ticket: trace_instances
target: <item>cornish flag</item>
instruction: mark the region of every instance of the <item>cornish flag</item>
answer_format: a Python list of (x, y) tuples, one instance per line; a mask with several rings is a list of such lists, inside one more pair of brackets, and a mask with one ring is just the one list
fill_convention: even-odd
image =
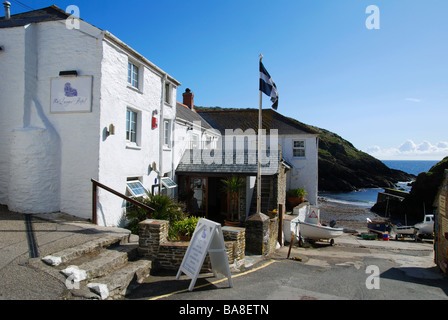
[(277, 110), (278, 106), (278, 92), (275, 84), (271, 77), (267, 71), (264, 67), (261, 61), (260, 62), (260, 90), (268, 96), (270, 96), (273, 104), (272, 107), (273, 109)]

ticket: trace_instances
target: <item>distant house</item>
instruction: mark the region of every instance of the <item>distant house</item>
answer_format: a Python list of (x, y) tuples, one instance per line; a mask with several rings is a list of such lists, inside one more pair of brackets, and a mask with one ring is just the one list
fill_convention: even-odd
[(6, 205), (13, 211), (30, 213), (63, 212), (85, 218), (91, 218), (93, 205), (98, 209), (98, 224), (110, 226), (122, 224), (127, 202), (101, 188), (98, 193), (98, 203), (92, 203), (92, 178), (123, 194), (133, 197), (142, 195), (145, 190), (169, 189), (173, 187), (174, 171), (173, 164), (174, 154), (171, 134), (174, 130), (176, 118), (176, 93), (179, 82), (112, 34), (81, 20), (78, 28), (67, 28), (66, 21), (69, 15), (54, 5), (43, 9), (12, 15), (10, 19), (0, 18), (0, 134), (0, 204)]
[[(257, 188), (256, 183), (258, 155), (257, 144), (258, 110), (244, 109), (223, 109), (212, 111), (195, 110), (192, 92), (188, 88), (183, 95), (184, 104), (178, 103), (176, 122), (180, 127), (185, 127), (186, 120), (197, 123), (195, 127), (191, 126), (190, 143), (182, 143), (180, 134), (176, 134), (176, 143), (186, 148), (175, 152), (180, 158), (175, 170), (179, 189), (179, 199), (186, 201), (191, 213), (221, 222), (229, 216), (229, 200), (223, 186), (222, 180), (235, 175), (244, 179), (245, 187), (240, 191), (239, 203), (240, 221), (243, 222), (256, 211)], [(263, 128), (277, 129), (279, 135), (274, 137), (267, 132), (262, 155), (262, 165), (261, 169), (262, 179), (261, 209), (265, 214), (269, 210), (278, 209), (278, 204), (285, 204), (286, 189), (302, 187), (308, 191), (308, 200), (313, 204), (317, 204), (317, 134), (298, 122), (283, 116), (271, 110), (263, 110)], [(277, 148), (271, 148), (271, 143), (275, 143)], [(183, 128), (179, 133), (186, 132)], [(206, 137), (201, 140), (199, 136)]]
[[(266, 109), (262, 111), (263, 129), (266, 129), (269, 136), (270, 130), (274, 129), (278, 130), (278, 143), (280, 147), (282, 159), (285, 165), (291, 169), (286, 172), (286, 189), (303, 188), (307, 191), (307, 200), (313, 205), (317, 205), (318, 191), (318, 134), (294, 119), (286, 117), (271, 109)], [(227, 129), (235, 130), (240, 129), (244, 132), (250, 129), (258, 132), (258, 109), (220, 109), (218, 110), (204, 110), (198, 112), (210, 125), (218, 130), (224, 135)], [(269, 150), (271, 140), (267, 138), (267, 147)]]

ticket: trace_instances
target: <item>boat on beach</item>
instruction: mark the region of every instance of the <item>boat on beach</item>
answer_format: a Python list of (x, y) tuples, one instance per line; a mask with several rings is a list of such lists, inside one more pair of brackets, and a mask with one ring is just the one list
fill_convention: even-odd
[(300, 230), (300, 235), (304, 238), (316, 241), (324, 239), (332, 239), (341, 236), (343, 233), (344, 228), (337, 228), (304, 222), (299, 220)]
[(410, 237), (411, 237), (415, 238), (417, 235), (417, 231), (418, 229), (413, 226), (407, 226), (395, 225), (393, 229), (393, 230), (395, 234), (395, 239), (397, 240), (401, 238)]
[(306, 208), (304, 208), (303, 212), (299, 213), (298, 217), (290, 222), (295, 223), (295, 229), (294, 234), (298, 235), (299, 246), (302, 246), (305, 240), (309, 241), (330, 240), (330, 244), (333, 245), (334, 241), (334, 238), (338, 237), (342, 235), (344, 230), (343, 228), (334, 228), (336, 221), (331, 221), (330, 226), (322, 225), (320, 222), (320, 210), (315, 207), (309, 206)]

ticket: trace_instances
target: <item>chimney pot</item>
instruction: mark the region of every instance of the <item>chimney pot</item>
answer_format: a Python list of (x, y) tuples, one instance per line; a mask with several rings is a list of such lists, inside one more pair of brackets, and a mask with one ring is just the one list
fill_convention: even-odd
[(194, 110), (194, 95), (188, 87), (183, 94), (183, 104), (188, 106), (191, 110)]
[(5, 19), (8, 20), (10, 19), (10, 9), (11, 3), (7, 1), (4, 1), (3, 3), (5, 10)]

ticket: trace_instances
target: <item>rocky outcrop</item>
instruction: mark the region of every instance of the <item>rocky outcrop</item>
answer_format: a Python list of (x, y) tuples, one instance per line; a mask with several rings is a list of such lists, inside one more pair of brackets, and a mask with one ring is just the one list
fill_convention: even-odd
[(336, 134), (324, 129), (316, 128), (319, 133), (319, 191), (346, 192), (364, 188), (374, 188), (378, 187), (383, 188), (394, 187), (398, 181), (412, 181), (416, 177), (401, 171), (388, 168), (383, 162), (357, 149), (349, 142)]
[(406, 212), (407, 216), (412, 219), (411, 222), (418, 222), (422, 220), (425, 212), (430, 215), (433, 212), (435, 199), (444, 179), (444, 173), (445, 169), (448, 169), (448, 157), (446, 157), (435, 165), (427, 172), (420, 173), (412, 184), (412, 188), (409, 194), (402, 203), (402, 212)]

